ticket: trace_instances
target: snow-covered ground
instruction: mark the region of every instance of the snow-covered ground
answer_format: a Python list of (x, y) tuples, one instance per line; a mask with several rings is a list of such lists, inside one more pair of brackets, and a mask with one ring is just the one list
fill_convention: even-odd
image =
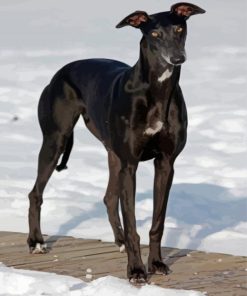
[(67, 276), (59, 276), (55, 274), (49, 273), (31, 271), (21, 270), (16, 270), (12, 268), (8, 268), (0, 264), (0, 295), (9, 296), (15, 295), (28, 296), (39, 296), (43, 295), (50, 296), (126, 296), (201, 296), (205, 295), (205, 293), (190, 291), (160, 288), (152, 285), (147, 285), (137, 288), (129, 284), (127, 280), (120, 279), (112, 276), (103, 277), (88, 283), (82, 281), (82, 280)]
[[(205, 15), (193, 16), (188, 22), (187, 54), (189, 59), (182, 67), (181, 84), (188, 108), (189, 122), (188, 141), (185, 149), (176, 162), (174, 184), (171, 191), (163, 241), (163, 246), (170, 246), (228, 253), (238, 255), (247, 255), (247, 192), (247, 133), (246, 69), (247, 53), (245, 15), (247, 4), (245, 0), (239, 0), (237, 5), (233, 0), (199, 0), (194, 2), (208, 11)], [(151, 13), (168, 9), (174, 1), (120, 1), (109, 0), (104, 2), (92, 0), (88, 4), (78, 0), (71, 2), (64, 0), (45, 0), (41, 2), (26, 0), (0, 1), (0, 62), (1, 66), (0, 77), (0, 230), (27, 232), (28, 193), (32, 188), (36, 175), (37, 157), (41, 143), (41, 135), (37, 119), (36, 111), (39, 95), (54, 73), (63, 65), (74, 60), (92, 57), (105, 57), (118, 59), (133, 65), (138, 58), (140, 33), (132, 28), (117, 30), (113, 28), (125, 15), (137, 9), (145, 10)], [(45, 234), (60, 234), (86, 238), (99, 238), (109, 241), (113, 240), (111, 229), (107, 219), (105, 208), (102, 201), (108, 178), (106, 152), (99, 142), (84, 128), (83, 121), (78, 121), (75, 133), (75, 143), (69, 163), (69, 170), (59, 173), (55, 172), (45, 191), (42, 213), (42, 229)], [(138, 174), (136, 212), (138, 229), (143, 243), (148, 243), (148, 232), (150, 228), (152, 216), (152, 195), (153, 173), (152, 161), (140, 164)], [(70, 289), (73, 282), (64, 288)]]

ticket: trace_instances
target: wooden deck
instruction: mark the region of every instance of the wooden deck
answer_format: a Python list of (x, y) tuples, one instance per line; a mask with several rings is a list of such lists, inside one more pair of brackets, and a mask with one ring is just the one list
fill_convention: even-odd
[[(126, 279), (126, 269), (127, 259), (125, 253), (120, 253), (118, 248), (112, 243), (104, 243), (98, 240), (76, 239), (72, 237), (66, 237), (56, 236), (46, 237), (46, 242), (51, 251), (47, 254), (43, 255), (29, 255), (26, 243), (27, 234), (8, 232), (0, 232), (0, 262), (6, 265), (21, 269), (26, 269), (49, 272), (54, 272), (58, 274), (68, 275), (76, 277), (86, 281), (86, 270), (90, 268), (92, 271), (93, 279), (107, 275), (111, 275)], [(149, 278), (149, 282), (166, 288), (189, 289), (205, 292), (209, 295), (240, 296), (247, 296), (247, 257), (243, 257), (212, 253), (207, 253), (189, 250), (183, 250), (168, 248), (163, 248), (163, 257), (165, 262), (170, 266), (172, 272), (169, 276), (154, 275)], [(142, 254), (144, 262), (147, 262), (148, 246), (142, 246)]]

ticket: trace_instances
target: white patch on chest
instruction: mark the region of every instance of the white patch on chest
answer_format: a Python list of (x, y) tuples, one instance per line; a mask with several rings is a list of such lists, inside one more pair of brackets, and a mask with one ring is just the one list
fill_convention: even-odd
[(168, 69), (166, 69), (166, 71), (158, 78), (158, 82), (162, 83), (164, 81), (171, 77), (172, 73), (173, 72)]
[(157, 121), (154, 125), (153, 127), (149, 127), (145, 129), (144, 134), (147, 135), (154, 135), (159, 132), (162, 128), (163, 126), (163, 122), (161, 121)]

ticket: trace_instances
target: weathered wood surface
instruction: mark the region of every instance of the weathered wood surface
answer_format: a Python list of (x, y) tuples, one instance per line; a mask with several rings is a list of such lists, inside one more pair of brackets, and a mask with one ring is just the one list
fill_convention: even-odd
[[(28, 249), (26, 243), (27, 234), (8, 232), (0, 232), (0, 262), (6, 265), (21, 269), (26, 269), (49, 272), (54, 272), (58, 274), (69, 275), (86, 280), (86, 271), (88, 268), (92, 269), (93, 279), (107, 275), (111, 275), (126, 279), (126, 271), (127, 259), (125, 253), (120, 253), (118, 248), (112, 243), (104, 243), (98, 240), (76, 239), (72, 237), (52, 236), (46, 236), (46, 242), (50, 250), (48, 254), (42, 255), (32, 255), (28, 253)], [(207, 295), (242, 296), (247, 296), (247, 257), (235, 256), (213, 253), (208, 253), (189, 250), (182, 250), (170, 248), (163, 248), (163, 256), (164, 260), (170, 267), (172, 273), (167, 276), (153, 275), (149, 278), (149, 281), (165, 288), (190, 289), (207, 292)], [(148, 246), (142, 246), (142, 254), (144, 262), (147, 262), (148, 250)]]

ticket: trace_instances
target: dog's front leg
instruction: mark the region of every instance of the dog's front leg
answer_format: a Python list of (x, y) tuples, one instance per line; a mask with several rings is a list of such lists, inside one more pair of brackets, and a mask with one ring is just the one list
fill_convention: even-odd
[(169, 273), (169, 267), (162, 262), (161, 251), (161, 241), (163, 234), (166, 211), (168, 200), (169, 193), (171, 186), (173, 178), (174, 173), (172, 160), (163, 156), (154, 160), (155, 171), (154, 188), (154, 202), (153, 217), (152, 226), (150, 232), (150, 250), (148, 262), (148, 271), (152, 273), (167, 274)]
[(135, 207), (135, 196), (136, 178), (136, 174), (137, 164), (122, 163), (122, 167), (120, 171), (120, 198), (123, 218), (124, 226), (125, 241), (127, 250), (128, 260), (127, 275), (131, 282), (135, 284), (141, 284), (146, 282), (146, 274), (145, 267), (143, 263), (141, 258), (140, 247), (140, 238), (136, 230)]

